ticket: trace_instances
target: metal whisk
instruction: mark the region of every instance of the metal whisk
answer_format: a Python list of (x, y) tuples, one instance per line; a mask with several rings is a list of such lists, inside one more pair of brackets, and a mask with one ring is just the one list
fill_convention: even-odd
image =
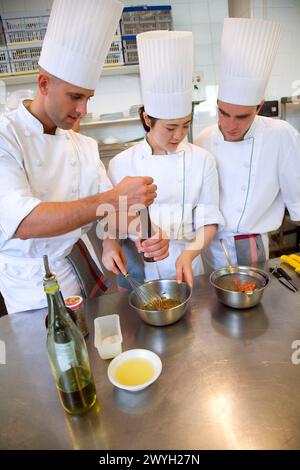
[(143, 304), (146, 305), (150, 304), (154, 302), (157, 302), (158, 306), (158, 311), (161, 307), (162, 300), (161, 296), (148, 292), (144, 291), (141, 284), (135, 279), (130, 276), (127, 272), (124, 276), (130, 284), (133, 289)]

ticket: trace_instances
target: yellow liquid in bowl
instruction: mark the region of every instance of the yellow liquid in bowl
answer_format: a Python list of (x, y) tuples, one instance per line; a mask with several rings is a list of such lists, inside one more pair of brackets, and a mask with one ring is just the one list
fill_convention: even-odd
[(154, 367), (152, 363), (148, 360), (143, 358), (134, 358), (132, 359), (128, 359), (119, 365), (117, 366), (115, 374), (116, 379), (120, 384), (128, 386), (136, 386), (141, 385), (149, 381), (153, 377), (154, 371)]

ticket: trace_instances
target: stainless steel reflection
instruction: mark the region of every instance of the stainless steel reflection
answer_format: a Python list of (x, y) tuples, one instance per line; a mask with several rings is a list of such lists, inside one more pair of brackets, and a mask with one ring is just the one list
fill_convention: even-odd
[[(216, 292), (219, 301), (228, 306), (239, 309), (244, 309), (252, 307), (259, 303), (266, 287), (269, 283), (269, 275), (264, 271), (257, 268), (246, 266), (229, 266), (216, 270), (211, 274), (209, 279)], [(228, 289), (221, 283), (226, 279), (227, 281), (230, 277), (234, 280), (247, 281), (251, 280), (256, 282), (257, 286), (256, 290), (245, 292), (240, 292)]]
[(178, 284), (176, 280), (155, 280), (144, 284), (139, 288), (150, 296), (153, 295), (159, 295), (167, 298), (180, 300), (181, 304), (175, 307), (165, 310), (144, 310), (144, 305), (138, 295), (134, 291), (129, 294), (129, 305), (137, 311), (142, 320), (151, 325), (160, 326), (169, 325), (178, 321), (184, 314), (186, 310), (188, 302), (191, 296), (191, 290), (186, 283)]

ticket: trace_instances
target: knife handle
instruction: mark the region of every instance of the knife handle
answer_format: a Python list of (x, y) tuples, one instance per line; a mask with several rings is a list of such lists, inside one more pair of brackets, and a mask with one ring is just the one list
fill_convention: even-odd
[(278, 267), (277, 269), (277, 273), (278, 272), (286, 279), (290, 281), (291, 280), (292, 280), (291, 276), (282, 268)]

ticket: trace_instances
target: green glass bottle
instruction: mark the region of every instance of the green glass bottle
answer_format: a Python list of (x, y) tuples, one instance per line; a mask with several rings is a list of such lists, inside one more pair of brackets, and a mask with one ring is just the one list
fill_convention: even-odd
[(48, 323), (47, 344), (48, 356), (53, 376), (55, 380), (58, 391), (63, 408), (70, 414), (82, 414), (93, 406), (96, 400), (96, 392), (94, 382), (90, 368), (88, 354), (83, 336), (78, 328), (71, 319), (66, 309), (59, 287), (57, 279), (55, 274), (50, 272), (47, 256), (44, 256), (44, 261), (46, 273), (43, 284), (48, 303)]

